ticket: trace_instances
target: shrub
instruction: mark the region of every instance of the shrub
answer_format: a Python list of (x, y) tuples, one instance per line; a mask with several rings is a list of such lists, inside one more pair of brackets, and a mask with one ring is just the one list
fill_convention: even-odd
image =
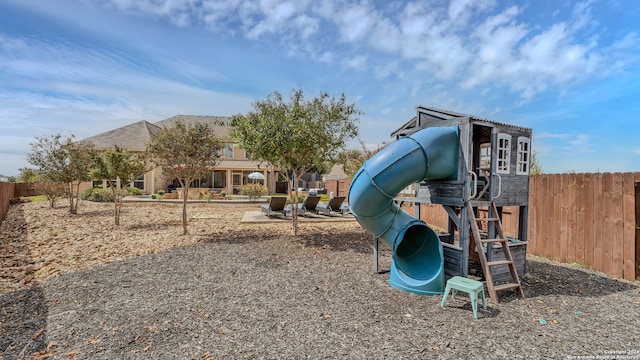
[[(306, 196), (303, 194), (299, 192), (298, 195), (298, 204), (302, 203), (304, 200)], [(293, 204), (294, 202), (293, 196), (292, 198), (293, 192), (290, 197), (289, 195), (287, 198), (287, 204)]]
[(37, 182), (33, 183), (33, 189), (39, 194), (43, 194), (49, 202), (50, 207), (54, 207), (57, 199), (65, 195), (66, 190), (66, 184), (61, 182), (57, 182), (46, 180), (42, 180)]
[(139, 189), (135, 187), (127, 187), (125, 190), (125, 196), (137, 196), (142, 195), (142, 190)]
[(113, 194), (111, 190), (112, 189), (90, 188), (80, 195), (80, 198), (83, 200), (98, 202), (113, 202)]
[(239, 188), (241, 194), (249, 197), (252, 202), (256, 200), (266, 194), (266, 189), (263, 185), (257, 184), (248, 184), (240, 187), (240, 190)]

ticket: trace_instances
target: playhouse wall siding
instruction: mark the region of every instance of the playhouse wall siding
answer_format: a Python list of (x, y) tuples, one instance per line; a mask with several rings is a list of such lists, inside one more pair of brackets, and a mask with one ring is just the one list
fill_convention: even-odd
[[(523, 277), (525, 273), (526, 257), (526, 242), (520, 242), (522, 243), (509, 244), (509, 248), (519, 277)], [(511, 277), (508, 266), (500, 266), (492, 267), (491, 270), (492, 279), (497, 282), (510, 281)], [(502, 246), (494, 246), (492, 250), (493, 254), (488, 257), (490, 261), (506, 260)]]
[(441, 242), (443, 249), (444, 264), (444, 268), (445, 280), (446, 280), (454, 276), (459, 276), (461, 275), (466, 276), (467, 272), (466, 270), (469, 262), (463, 261), (464, 255), (462, 248), (449, 244), (445, 242)]

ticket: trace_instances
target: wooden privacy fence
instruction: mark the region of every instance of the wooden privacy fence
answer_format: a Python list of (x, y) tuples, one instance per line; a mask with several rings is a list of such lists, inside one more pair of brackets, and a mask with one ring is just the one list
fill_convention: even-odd
[(346, 196), (347, 198), (352, 178), (345, 178), (347, 179), (327, 180), (325, 182), (325, 187), (327, 190), (327, 194), (334, 193), (334, 196)]
[(16, 183), (0, 182), (0, 223), (4, 220), (8, 211), (10, 204), (10, 199), (13, 198), (31, 196), (35, 195), (35, 191), (31, 183)]
[(10, 203), (10, 199), (14, 197), (14, 193), (15, 185), (14, 183), (0, 182), (0, 224), (4, 220), (8, 211)]
[(557, 174), (532, 176), (530, 184), (529, 211), (529, 252), (568, 263), (575, 263), (622, 278), (634, 281), (640, 273), (640, 242), (638, 229), (640, 212), (640, 202), (639, 191), (640, 173), (592, 173), (590, 174)]
[[(599, 271), (630, 280), (635, 280), (640, 274), (640, 183), (640, 173), (627, 173), (547, 174), (530, 176), (528, 232), (528, 252), (567, 263), (574, 263)], [(431, 225), (443, 229), (447, 229), (447, 214), (440, 205), (422, 204), (421, 209), (421, 218)], [(507, 235), (517, 236), (519, 207), (503, 207), (503, 229)]]

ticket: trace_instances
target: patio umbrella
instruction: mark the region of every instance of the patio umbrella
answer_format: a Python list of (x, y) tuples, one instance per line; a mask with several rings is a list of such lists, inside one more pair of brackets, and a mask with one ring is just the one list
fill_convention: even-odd
[(265, 177), (262, 173), (258, 172), (253, 172), (248, 175), (249, 180), (250, 179), (253, 179), (253, 183), (255, 184), (255, 180), (260, 179), (265, 179)]
[(265, 179), (265, 177), (262, 173), (258, 172), (253, 172), (248, 175), (248, 178), (253, 179)]

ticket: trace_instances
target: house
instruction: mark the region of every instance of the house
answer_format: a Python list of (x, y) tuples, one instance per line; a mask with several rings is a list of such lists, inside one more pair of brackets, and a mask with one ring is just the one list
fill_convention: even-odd
[[(93, 144), (97, 151), (112, 149), (116, 146), (132, 152), (144, 152), (150, 139), (163, 128), (173, 126), (178, 120), (187, 124), (202, 123), (208, 124), (225, 142), (221, 155), (219, 163), (211, 173), (191, 184), (192, 187), (206, 189), (213, 192), (231, 194), (238, 193), (241, 186), (247, 184), (256, 182), (266, 185), (270, 193), (275, 191), (275, 187), (278, 171), (272, 167), (263, 165), (250, 159), (247, 154), (230, 136), (229, 117), (209, 116), (178, 115), (173, 117), (153, 123), (141, 121), (99, 134), (83, 139)], [(149, 194), (166, 189), (171, 186), (179, 187), (177, 180), (165, 178), (161, 168), (155, 167), (136, 180), (132, 185)], [(265, 180), (250, 180), (248, 174), (258, 171), (265, 176)], [(97, 180), (92, 183), (83, 184), (80, 191), (102, 182), (102, 180)]]

